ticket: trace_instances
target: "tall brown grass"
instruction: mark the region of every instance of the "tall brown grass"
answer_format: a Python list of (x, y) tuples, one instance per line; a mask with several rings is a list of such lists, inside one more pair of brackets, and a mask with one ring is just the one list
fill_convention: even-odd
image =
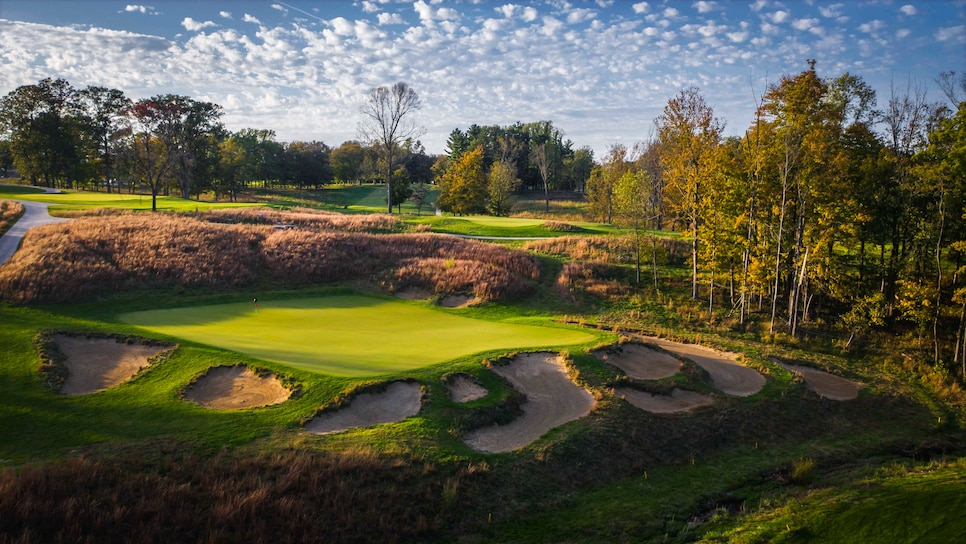
[(25, 211), (24, 207), (21, 203), (13, 201), (0, 200), (0, 235), (7, 231), (20, 217)]
[[(564, 236), (549, 239), (530, 241), (523, 246), (525, 250), (566, 257), (576, 260), (620, 264), (630, 264), (635, 262), (634, 238), (630, 236)], [(652, 242), (657, 245), (659, 263), (681, 263), (688, 259), (690, 249), (685, 240), (669, 238), (656, 238), (643, 240), (642, 254), (645, 259), (650, 259)]]
[(0, 542), (50, 543), (153, 542), (238, 542), (261, 543), (304, 542), (403, 542), (432, 537), (442, 505), (442, 485), (423, 478), (423, 463), (364, 452), (329, 454), (290, 451), (252, 455), (222, 453), (210, 458), (157, 444), (149, 455), (139, 451), (107, 457), (80, 456), (63, 461), (33, 464), (0, 472)]
[(193, 213), (193, 216), (204, 221), (223, 223), (239, 223), (265, 225), (291, 225), (299, 228), (319, 230), (336, 230), (350, 232), (398, 232), (406, 229), (406, 224), (394, 216), (387, 214), (368, 214), (350, 215), (305, 208), (295, 208), (289, 212), (266, 207), (247, 207), (249, 208), (221, 209)]
[[(320, 230), (279, 230), (265, 225), (215, 224), (178, 214), (128, 214), (88, 218), (35, 228), (26, 235), (22, 247), (6, 265), (0, 268), (0, 298), (17, 303), (79, 301), (118, 291), (149, 288), (180, 287), (234, 288), (264, 282), (293, 286), (361, 279), (392, 288), (411, 286), (427, 287), (439, 293), (471, 289), (482, 300), (498, 300), (527, 294), (530, 280), (539, 278), (539, 268), (532, 255), (493, 244), (433, 234), (377, 234)], [(451, 261), (460, 266), (446, 266)]]

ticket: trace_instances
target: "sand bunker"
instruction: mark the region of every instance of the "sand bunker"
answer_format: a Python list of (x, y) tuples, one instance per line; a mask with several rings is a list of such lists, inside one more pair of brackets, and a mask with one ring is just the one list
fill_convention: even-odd
[(281, 403), (290, 397), (291, 391), (282, 385), (274, 375), (259, 376), (243, 365), (212, 367), (208, 372), (187, 387), (183, 397), (207, 408), (234, 410), (266, 406)]
[(725, 353), (709, 348), (693, 344), (685, 344), (654, 337), (641, 337), (644, 341), (692, 361), (707, 371), (711, 379), (711, 385), (717, 389), (729, 395), (736, 396), (749, 396), (761, 390), (765, 383), (765, 378), (760, 372), (736, 362), (734, 354)]
[(407, 300), (426, 300), (432, 296), (432, 292), (426, 289), (417, 287), (410, 287), (394, 292), (395, 296)]
[(494, 453), (512, 451), (528, 445), (553, 428), (588, 414), (595, 404), (591, 394), (571, 380), (559, 356), (552, 353), (530, 353), (517, 356), (507, 365), (493, 365), (492, 370), (505, 378), (517, 389), (526, 395), (527, 401), (522, 405), (523, 415), (507, 425), (486, 427), (470, 433), (464, 438), (464, 442), (477, 451)]
[(488, 391), (473, 380), (470, 376), (463, 374), (456, 374), (448, 379), (445, 384), (447, 389), (449, 398), (454, 402), (461, 403), (469, 402), (475, 400), (485, 397)]
[(472, 297), (466, 295), (450, 294), (442, 297), (438, 302), (439, 306), (447, 308), (459, 308), (467, 306), (473, 300)]
[(674, 388), (669, 395), (662, 395), (654, 394), (627, 387), (613, 388), (613, 394), (625, 400), (634, 406), (643, 410), (654, 413), (669, 413), (688, 412), (697, 408), (712, 404), (715, 400), (711, 396), (679, 388)]
[(604, 349), (596, 350), (592, 353), (599, 359), (622, 370), (629, 378), (644, 380), (655, 380), (670, 377), (679, 372), (682, 365), (680, 361), (667, 353), (636, 343), (625, 343), (614, 349)]
[(320, 414), (304, 425), (305, 430), (313, 433), (322, 434), (334, 433), (354, 428), (401, 421), (418, 413), (421, 406), (422, 391), (419, 383), (398, 381), (392, 383), (382, 392), (361, 394), (354, 398), (349, 405), (337, 410)]
[(801, 376), (805, 383), (806, 387), (824, 398), (839, 401), (854, 400), (863, 385), (857, 382), (840, 377), (815, 368), (785, 363), (775, 358), (769, 358), (773, 362), (793, 373)]
[(54, 335), (52, 339), (66, 358), (64, 363), (67, 369), (67, 376), (60, 390), (62, 394), (72, 396), (93, 393), (118, 385), (136, 375), (140, 369), (148, 366), (151, 358), (172, 347), (166, 346), (122, 343), (113, 338), (89, 338), (81, 336)]

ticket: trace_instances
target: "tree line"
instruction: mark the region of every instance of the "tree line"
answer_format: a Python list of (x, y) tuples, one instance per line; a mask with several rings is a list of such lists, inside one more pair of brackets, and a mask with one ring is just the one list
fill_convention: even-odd
[(873, 89), (853, 73), (820, 79), (811, 60), (808, 69), (771, 83), (756, 100), (754, 121), (741, 136), (723, 137), (724, 123), (695, 87), (685, 89), (669, 100), (655, 122), (656, 136), (632, 149), (614, 145), (593, 171), (587, 183), (587, 197), (597, 220), (623, 224), (637, 234), (647, 250), (649, 229), (675, 229), (685, 232), (690, 248), (692, 299), (705, 301), (712, 316), (716, 307), (732, 313), (742, 326), (751, 312), (762, 316), (769, 332), (799, 336), (805, 323), (842, 324), (849, 332), (848, 346), (875, 327), (911, 330), (934, 362), (954, 363), (966, 376), (966, 262), (966, 101), (966, 77), (948, 71), (936, 79), (948, 101), (929, 102), (924, 85), (909, 83), (904, 89), (893, 86), (881, 105)]
[[(273, 130), (245, 129), (230, 133), (220, 121), (223, 111), (219, 105), (179, 95), (168, 94), (132, 101), (119, 90), (96, 86), (77, 89), (64, 79), (44, 79), (36, 84), (21, 86), (0, 99), (0, 163), (5, 175), (11, 167), (32, 183), (55, 187), (133, 191), (146, 186), (155, 197), (172, 192), (188, 199), (207, 193), (231, 199), (256, 183), (273, 187), (318, 188), (333, 181), (356, 182), (385, 180), (384, 155), (375, 143), (348, 141), (333, 149), (321, 141), (278, 142)], [(397, 144), (397, 167), (409, 183), (430, 183), (435, 157), (428, 156), (419, 141), (408, 140)]]

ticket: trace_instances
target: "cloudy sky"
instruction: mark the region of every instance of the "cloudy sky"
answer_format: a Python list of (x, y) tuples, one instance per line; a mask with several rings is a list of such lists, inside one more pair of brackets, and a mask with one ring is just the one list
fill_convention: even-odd
[(360, 107), (370, 87), (406, 80), (425, 103), (417, 120), (427, 129), (422, 139), (429, 152), (443, 152), (448, 134), (459, 126), (552, 120), (577, 146), (591, 146), (599, 158), (611, 143), (633, 144), (653, 134), (653, 119), (679, 90), (694, 84), (726, 124), (726, 134), (741, 134), (751, 121), (755, 97), (784, 74), (795, 74), (807, 68), (806, 59), (815, 59), (819, 76), (831, 78), (847, 71), (860, 76), (877, 90), (882, 104), (892, 89), (904, 90), (910, 82), (930, 88), (934, 99), (940, 98), (934, 79), (944, 70), (966, 71), (966, 1), (912, 0), (825, 1), (719, 0), (682, 1), (560, 0), (529, 2), (509, 0), (203, 1), (154, 0), (139, 4), (102, 0), (1, 0), (0, 5), (0, 95), (47, 77), (64, 78), (76, 87), (99, 85), (121, 89), (133, 100), (170, 92), (220, 104), (228, 129), (257, 128), (275, 130), (280, 141), (321, 140), (334, 147), (357, 136)]

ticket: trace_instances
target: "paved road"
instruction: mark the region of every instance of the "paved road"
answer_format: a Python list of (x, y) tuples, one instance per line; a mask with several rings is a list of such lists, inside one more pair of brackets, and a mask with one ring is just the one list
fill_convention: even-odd
[(49, 215), (48, 209), (49, 203), (18, 200), (25, 208), (25, 213), (0, 239), (0, 265), (4, 264), (17, 250), (24, 235), (30, 228), (41, 225), (61, 222), (69, 220), (65, 218), (56, 218)]

